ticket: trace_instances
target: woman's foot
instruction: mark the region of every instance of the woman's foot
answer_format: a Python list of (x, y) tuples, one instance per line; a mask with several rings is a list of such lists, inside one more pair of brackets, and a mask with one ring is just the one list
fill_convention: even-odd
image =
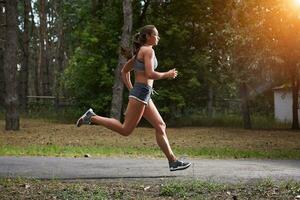
[(87, 110), (77, 121), (76, 126), (79, 127), (83, 124), (91, 124), (91, 118), (92, 116), (96, 116), (96, 115), (91, 108)]
[(170, 171), (174, 171), (188, 169), (186, 168), (190, 167), (191, 163), (187, 162), (179, 161), (180, 160), (176, 160), (172, 162), (169, 162), (169, 165)]

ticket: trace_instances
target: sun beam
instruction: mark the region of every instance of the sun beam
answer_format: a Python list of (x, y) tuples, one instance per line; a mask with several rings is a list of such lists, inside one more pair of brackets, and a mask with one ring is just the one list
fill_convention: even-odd
[(294, 3), (298, 6), (300, 6), (300, 0), (294, 0)]

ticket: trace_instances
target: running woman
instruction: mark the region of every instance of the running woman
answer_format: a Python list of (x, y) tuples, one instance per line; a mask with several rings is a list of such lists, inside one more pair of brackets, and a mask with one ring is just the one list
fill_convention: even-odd
[[(138, 124), (143, 116), (156, 130), (156, 140), (158, 145), (168, 159), (170, 171), (183, 170), (188, 168), (191, 164), (191, 163), (178, 160), (171, 149), (166, 132), (166, 125), (151, 98), (153, 91), (153, 84), (154, 80), (167, 79), (175, 79), (178, 73), (176, 69), (172, 69), (166, 72), (159, 72), (155, 71), (158, 65), (153, 46), (157, 45), (160, 39), (159, 34), (155, 26), (151, 25), (146, 25), (140, 29), (140, 32), (135, 35), (133, 43), (134, 49), (134, 55), (123, 67), (121, 71), (123, 81), (129, 91), (129, 100), (125, 114), (125, 119), (123, 123), (113, 118), (109, 118), (101, 116), (95, 114), (91, 108), (82, 115), (78, 120), (76, 125), (79, 127), (83, 124), (90, 124), (101, 125), (118, 133), (123, 136), (129, 136)], [(130, 77), (130, 73), (133, 69), (135, 73), (135, 82), (133, 86)]]

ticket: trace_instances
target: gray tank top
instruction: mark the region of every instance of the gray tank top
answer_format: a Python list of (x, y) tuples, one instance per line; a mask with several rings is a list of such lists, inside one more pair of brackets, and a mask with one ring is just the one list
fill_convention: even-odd
[[(136, 58), (134, 61), (134, 63), (133, 67), (134, 71), (145, 71), (145, 67), (144, 62)], [(153, 66), (155, 70), (157, 68), (158, 64), (158, 62), (156, 56), (154, 56), (153, 59), (154, 66)]]

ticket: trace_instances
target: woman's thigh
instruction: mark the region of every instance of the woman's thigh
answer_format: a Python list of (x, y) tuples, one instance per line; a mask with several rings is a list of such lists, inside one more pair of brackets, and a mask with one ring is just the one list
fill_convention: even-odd
[(164, 125), (165, 127), (165, 124), (161, 116), (152, 100), (150, 100), (144, 111), (143, 117), (152, 125), (155, 129), (160, 128), (161, 125)]
[(143, 115), (146, 105), (139, 101), (133, 98), (129, 98), (129, 100), (126, 111), (125, 119), (123, 124), (124, 126), (124, 128), (133, 130), (136, 127)]

